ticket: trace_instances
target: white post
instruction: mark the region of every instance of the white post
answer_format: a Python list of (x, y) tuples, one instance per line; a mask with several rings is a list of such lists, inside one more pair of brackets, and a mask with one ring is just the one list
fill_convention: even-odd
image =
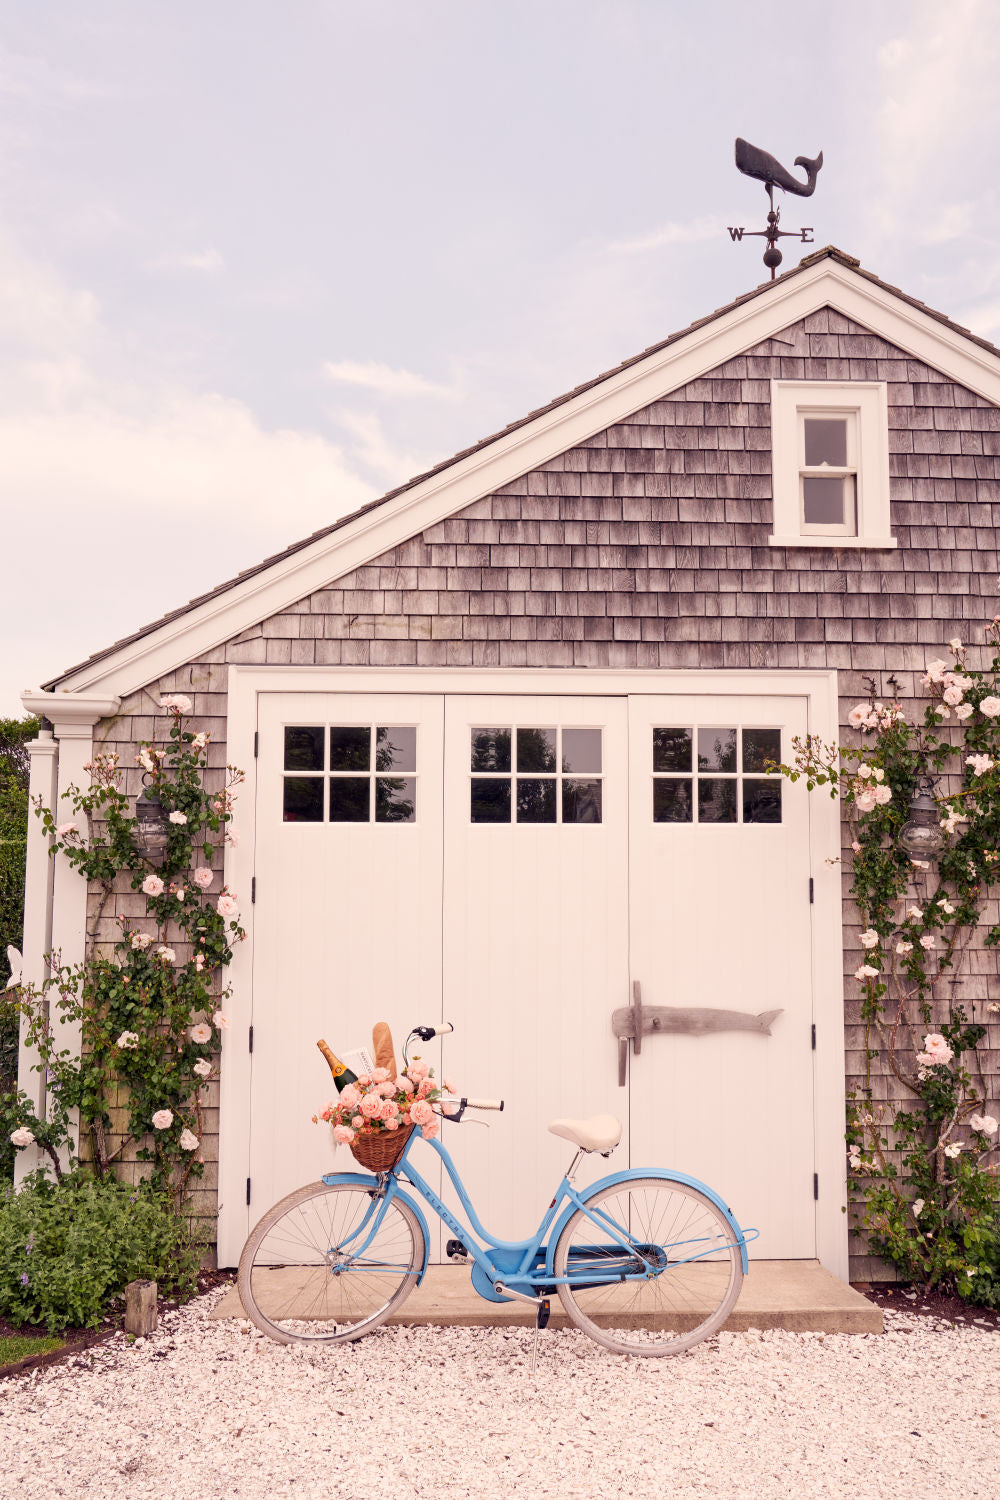
[[(28, 745), (30, 760), (23, 938), (23, 982), (39, 988), (48, 974), (46, 958), (50, 948), (53, 876), (53, 861), (49, 853), (50, 841), (35, 811), (36, 798), (47, 808), (55, 805), (58, 747), (51, 731), (44, 729)], [(45, 1106), (44, 1079), (34, 1066), (38, 1060), (37, 1051), (29, 1049), (25, 1041), (26, 1021), (22, 1018), (18, 1065), (18, 1088), (30, 1097), (36, 1113), (42, 1118)], [(19, 1184), (25, 1175), (37, 1169), (47, 1159), (37, 1147), (30, 1146), (15, 1153), (15, 1184)]]
[[(21, 697), (27, 711), (50, 719), (58, 749), (58, 760), (54, 792), (49, 784), (47, 805), (51, 808), (57, 823), (72, 819), (70, 804), (59, 800), (71, 784), (84, 789), (90, 785), (90, 774), (84, 768), (93, 753), (93, 726), (99, 720), (115, 713), (120, 705), (119, 698), (86, 694), (24, 692)], [(52, 874), (51, 919), (48, 948), (54, 964), (75, 965), (85, 960), (88, 883), (63, 857), (55, 856)], [(52, 1024), (57, 1050), (68, 1049), (72, 1056), (79, 1056), (81, 1044), (81, 1025), (63, 1021), (53, 1005)], [(79, 1122), (74, 1118), (71, 1127), (74, 1153), (79, 1150)], [(81, 821), (81, 834), (86, 831)]]

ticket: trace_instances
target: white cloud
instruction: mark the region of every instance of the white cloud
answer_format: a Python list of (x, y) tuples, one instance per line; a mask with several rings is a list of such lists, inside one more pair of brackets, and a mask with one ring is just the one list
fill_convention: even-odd
[(321, 370), (327, 379), (365, 389), (378, 395), (392, 398), (430, 396), (452, 399), (459, 394), (457, 388), (433, 382), (414, 372), (405, 369), (395, 368), (373, 361), (346, 361), (325, 361)]
[(156, 272), (179, 273), (193, 272), (197, 273), (216, 274), (225, 269), (225, 262), (223, 256), (215, 247), (210, 246), (200, 251), (175, 251), (162, 253), (148, 262), (148, 269)]
[(642, 236), (627, 240), (612, 242), (608, 248), (613, 251), (624, 253), (637, 253), (673, 245), (703, 242), (714, 238), (721, 233), (720, 221), (714, 217), (705, 216), (685, 223), (668, 223)]
[(441, 454), (429, 455), (403, 449), (388, 437), (381, 421), (375, 413), (339, 409), (335, 414), (335, 420), (351, 437), (349, 448), (351, 459), (376, 476), (384, 489), (394, 488), (428, 469), (441, 459)]
[[(356, 508), (374, 496), (351, 454), (316, 431), (265, 427), (246, 404), (216, 392), (196, 391), (142, 368), (103, 326), (96, 298), (7, 246), (0, 246), (0, 345), (11, 351), (0, 366), (0, 489), (4, 506), (4, 560), (0, 598), (0, 713), (18, 711), (17, 692), (46, 678)], [(377, 450), (377, 434), (368, 432), (367, 445)]]

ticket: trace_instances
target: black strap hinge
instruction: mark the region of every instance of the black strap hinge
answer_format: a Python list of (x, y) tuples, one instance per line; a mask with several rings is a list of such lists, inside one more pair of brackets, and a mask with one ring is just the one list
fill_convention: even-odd
[(246, 1203), (249, 1207), (251, 1200), (251, 1180), (248, 1176), (246, 1183)]
[(811, 1028), (811, 1044), (812, 1050), (816, 1051), (816, 1027), (815, 1023), (812, 1023)]
[(249, 1026), (249, 1051), (252, 1055), (254, 1040), (254, 1029), (252, 1025)]
[(256, 894), (256, 877), (254, 874), (251, 881), (251, 904), (255, 904)]
[(814, 1196), (814, 1200), (818, 1200), (819, 1194), (819, 1180), (818, 1173), (814, 1173), (813, 1180)]
[(253, 754), (255, 759), (258, 758), (259, 748), (259, 732), (255, 730), (254, 737), (254, 743)]
[(810, 904), (814, 904), (814, 877), (809, 877), (809, 896)]

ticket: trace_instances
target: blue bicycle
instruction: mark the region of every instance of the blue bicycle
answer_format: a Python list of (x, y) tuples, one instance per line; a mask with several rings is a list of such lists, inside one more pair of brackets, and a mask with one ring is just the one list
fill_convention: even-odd
[[(448, 1150), (435, 1138), (425, 1144), (441, 1158), (470, 1223), (457, 1219), (409, 1160), (419, 1133), (414, 1131), (394, 1167), (382, 1173), (332, 1173), (286, 1197), (265, 1214), (248, 1238), (239, 1262), (238, 1289), (246, 1312), (261, 1330), (280, 1342), (335, 1343), (358, 1340), (396, 1312), (427, 1271), (430, 1239), (421, 1203), (401, 1186), (404, 1179), (458, 1238), (448, 1249), (472, 1260), (472, 1284), (489, 1302), (522, 1301), (537, 1307), (537, 1327), (546, 1326), (551, 1295), (558, 1294), (569, 1320), (598, 1343), (617, 1353), (642, 1356), (678, 1354), (719, 1330), (735, 1306), (748, 1265), (746, 1245), (758, 1231), (742, 1230), (719, 1196), (698, 1180), (669, 1169), (633, 1169), (614, 1173), (577, 1192), (573, 1176), (584, 1152), (609, 1156), (621, 1139), (621, 1125), (613, 1116), (601, 1115), (584, 1120), (553, 1120), (548, 1129), (577, 1148), (572, 1161), (534, 1235), (521, 1241), (499, 1240), (484, 1227)], [(503, 1101), (453, 1100), (452, 1121), (460, 1121), (466, 1109), (503, 1109)], [(451, 1027), (420, 1027), (410, 1034), (426, 1041)]]

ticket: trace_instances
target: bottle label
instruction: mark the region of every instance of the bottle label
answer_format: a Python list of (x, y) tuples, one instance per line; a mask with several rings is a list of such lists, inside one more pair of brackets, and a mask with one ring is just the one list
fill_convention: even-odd
[(346, 1065), (342, 1063), (339, 1063), (335, 1066), (331, 1066), (331, 1073), (334, 1078), (338, 1077), (346, 1071)]

